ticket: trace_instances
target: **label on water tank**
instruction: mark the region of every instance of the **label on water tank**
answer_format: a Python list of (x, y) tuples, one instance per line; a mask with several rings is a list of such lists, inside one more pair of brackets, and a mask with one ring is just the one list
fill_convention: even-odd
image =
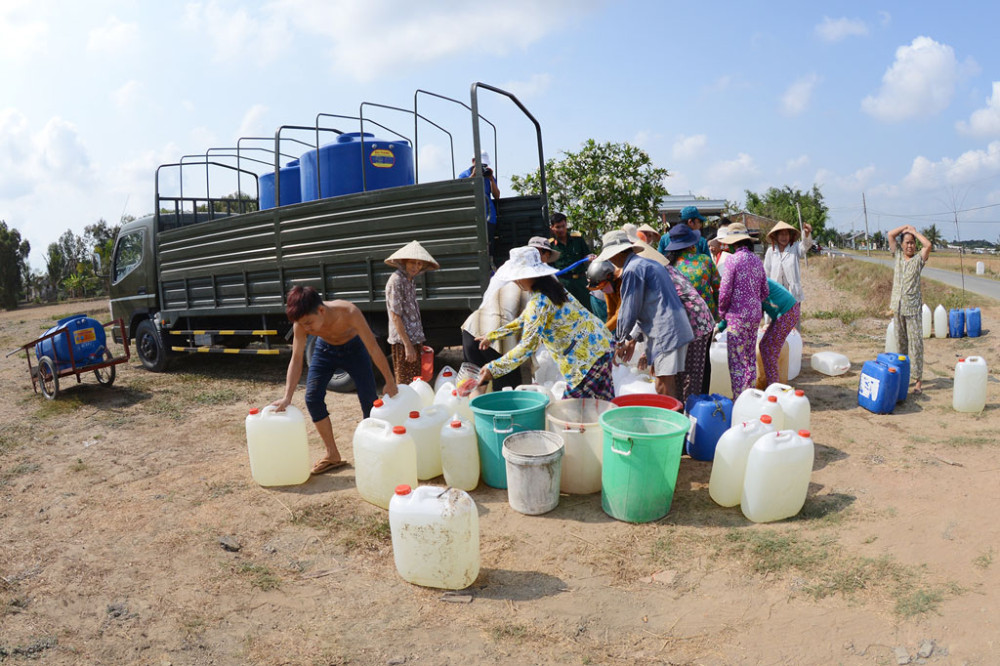
[(377, 168), (392, 168), (395, 163), (395, 157), (392, 151), (388, 149), (376, 148), (370, 154), (370, 161), (372, 165)]
[(95, 341), (96, 339), (96, 334), (94, 328), (89, 328), (85, 329), (80, 329), (73, 332), (75, 346)]
[(859, 391), (859, 395), (873, 401), (877, 401), (879, 392), (880, 380), (877, 378), (864, 374), (860, 375)]

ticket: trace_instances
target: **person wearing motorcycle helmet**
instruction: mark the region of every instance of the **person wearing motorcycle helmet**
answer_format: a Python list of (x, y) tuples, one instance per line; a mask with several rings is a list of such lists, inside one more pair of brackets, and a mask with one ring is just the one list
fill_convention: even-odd
[(603, 293), (607, 308), (607, 320), (605, 324), (609, 331), (614, 331), (617, 323), (617, 313), (621, 303), (620, 290), (621, 285), (620, 272), (610, 261), (592, 261), (588, 267), (586, 274), (588, 287), (591, 291), (599, 291)]

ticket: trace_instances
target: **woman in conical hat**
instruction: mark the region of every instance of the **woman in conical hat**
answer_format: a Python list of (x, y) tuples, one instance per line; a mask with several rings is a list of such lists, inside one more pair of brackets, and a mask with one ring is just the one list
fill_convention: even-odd
[(780, 220), (770, 231), (767, 236), (770, 246), (767, 250), (764, 260), (764, 267), (768, 278), (773, 280), (790, 291), (792, 295), (798, 302), (802, 302), (803, 294), (799, 264), (799, 259), (805, 257), (806, 253), (812, 244), (811, 234), (812, 228), (809, 224), (803, 224), (804, 236), (800, 243), (800, 230)]
[(386, 285), (385, 299), (389, 320), (388, 340), (390, 344), (395, 378), (397, 383), (408, 383), (421, 374), (420, 349), (426, 339), (424, 333), (413, 280), (419, 273), (439, 269), (439, 264), (415, 239), (389, 256), (384, 262), (397, 269), (390, 277)]

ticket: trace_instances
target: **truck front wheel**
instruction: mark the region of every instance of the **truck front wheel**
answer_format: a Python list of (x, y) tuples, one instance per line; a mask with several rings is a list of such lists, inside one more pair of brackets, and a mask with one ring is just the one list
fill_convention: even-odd
[(147, 319), (140, 322), (136, 330), (135, 343), (136, 352), (145, 368), (153, 372), (161, 372), (166, 369), (168, 362), (167, 352), (160, 334), (151, 320)]
[[(349, 393), (356, 390), (355, 383), (348, 373), (337, 369), (332, 376), (327, 385), (328, 390), (341, 393)], [(307, 367), (312, 357), (316, 339), (315, 336), (308, 336), (305, 351), (305, 363)]]

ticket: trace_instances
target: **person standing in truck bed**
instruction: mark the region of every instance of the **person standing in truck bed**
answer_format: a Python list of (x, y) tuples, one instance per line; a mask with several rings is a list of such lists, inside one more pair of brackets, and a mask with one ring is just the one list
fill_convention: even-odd
[(334, 372), (339, 369), (348, 373), (355, 382), (364, 419), (368, 418), (373, 404), (377, 397), (372, 362), (377, 366), (385, 379), (385, 392), (390, 396), (397, 394), (397, 387), (388, 363), (362, 313), (354, 304), (344, 300), (324, 301), (314, 287), (295, 286), (286, 296), (286, 315), (293, 324), (293, 340), (291, 358), (287, 371), (284, 397), (272, 403), (280, 413), (290, 404), (301, 375), (307, 336), (312, 335), (317, 338), (307, 375), (306, 406), (326, 449), (324, 457), (315, 464), (311, 474), (318, 474), (347, 465), (337, 448), (325, 400), (327, 386)]
[(386, 259), (385, 263), (398, 269), (389, 277), (386, 287), (386, 305), (389, 322), (388, 341), (391, 346), (392, 360), (397, 383), (408, 383), (421, 374), (421, 360), (420, 349), (425, 339), (414, 282), (414, 278), (422, 272), (439, 269), (439, 265), (427, 251), (416, 241), (412, 241)]

